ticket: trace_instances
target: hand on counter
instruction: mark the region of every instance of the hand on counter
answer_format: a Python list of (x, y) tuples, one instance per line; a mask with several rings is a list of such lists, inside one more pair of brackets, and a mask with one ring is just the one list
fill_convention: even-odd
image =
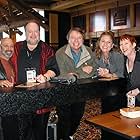
[(0, 80), (0, 86), (3, 87), (13, 87), (14, 85), (15, 84), (7, 80)]

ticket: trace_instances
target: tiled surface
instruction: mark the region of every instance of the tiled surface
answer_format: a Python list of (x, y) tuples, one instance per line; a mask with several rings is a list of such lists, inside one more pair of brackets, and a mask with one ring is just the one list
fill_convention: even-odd
[(97, 98), (90, 100), (86, 102), (85, 111), (79, 127), (75, 134), (74, 135), (74, 140), (100, 140), (101, 138), (101, 133), (100, 129), (95, 128), (93, 125), (90, 125), (85, 122), (86, 118), (100, 114), (101, 114), (101, 103), (100, 99), (95, 99)]

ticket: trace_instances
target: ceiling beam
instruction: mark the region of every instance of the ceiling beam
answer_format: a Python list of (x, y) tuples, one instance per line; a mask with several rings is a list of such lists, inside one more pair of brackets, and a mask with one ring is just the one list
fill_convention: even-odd
[(22, 18), (22, 20), (18, 21), (14, 20), (16, 21), (12, 21), (11, 20), (10, 25), (8, 25), (4, 23), (1, 25), (0, 26), (0, 32), (3, 32), (4, 30), (4, 32), (9, 30), (12, 29), (17, 28), (22, 26), (29, 20), (31, 19), (29, 18), (24, 18), (26, 19)]
[[(30, 17), (30, 19), (34, 19), (38, 20), (41, 26), (47, 31), (48, 31), (48, 26), (45, 22), (48, 20), (46, 18), (42, 16), (37, 12), (33, 9), (29, 7), (21, 0), (22, 2), (21, 3), (16, 1), (16, 2), (13, 0), (11, 0), (11, 3), (19, 9), (22, 13), (28, 17)], [(24, 22), (23, 20), (24, 24), (27, 24)]]
[(122, 0), (124, 1), (120, 0), (104, 0), (106, 1), (101, 0), (98, 0), (94, 1), (90, 4), (85, 5), (85, 6), (82, 5), (77, 8), (79, 9), (73, 8), (71, 8), (71, 15), (74, 16), (75, 16), (80, 13), (81, 15), (85, 13), (89, 13), (97, 11), (99, 11), (111, 8), (117, 7), (117, 1), (119, 2), (119, 6), (121, 6), (128, 5), (134, 3), (132, 4), (139, 3), (140, 3), (140, 0), (132, 0), (134, 1), (130, 0)]
[(66, 1), (60, 1), (56, 3), (51, 5), (50, 8), (50, 10), (54, 10), (58, 11), (63, 10), (76, 6), (87, 3), (92, 1), (94, 0), (70, 0), (72, 1), (68, 0), (64, 0)]
[(6, 16), (4, 15), (9, 15), (8, 11), (6, 10), (2, 7), (0, 7), (0, 9), (1, 15)]
[(6, 5), (8, 4), (7, 0), (0, 0), (0, 5), (3, 5), (1, 6)]

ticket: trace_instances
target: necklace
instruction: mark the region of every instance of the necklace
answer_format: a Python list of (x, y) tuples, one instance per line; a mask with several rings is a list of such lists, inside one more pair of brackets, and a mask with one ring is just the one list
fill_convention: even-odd
[(109, 57), (103, 57), (103, 63), (110, 65), (108, 64), (110, 64)]

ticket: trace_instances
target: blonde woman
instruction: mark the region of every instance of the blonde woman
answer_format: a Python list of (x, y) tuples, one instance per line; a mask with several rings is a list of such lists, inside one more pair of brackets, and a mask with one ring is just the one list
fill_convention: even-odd
[(101, 77), (111, 78), (116, 77), (123, 77), (124, 65), (124, 59), (122, 54), (120, 54), (119, 49), (116, 47), (115, 46), (113, 42), (114, 40), (114, 36), (113, 32), (109, 31), (107, 32), (103, 32), (99, 38), (97, 42), (97, 46), (96, 46), (94, 54), (96, 62), (98, 69), (97, 68), (98, 74), (98, 76)]
[[(110, 31), (104, 31), (100, 36), (97, 42), (97, 44), (94, 53), (95, 60), (97, 67), (97, 74), (99, 77), (110, 78), (119, 78), (124, 77), (124, 57), (119, 50), (119, 46), (118, 49), (114, 44), (114, 33)], [(101, 110), (102, 108), (102, 113), (105, 113), (113, 111), (118, 109), (124, 106), (123, 99), (123, 98), (117, 95), (113, 95), (115, 96), (108, 96), (101, 99), (101, 103), (102, 105)], [(111, 139), (115, 139), (113, 138), (118, 136), (115, 135), (115, 136), (111, 134), (104, 131), (102, 131), (102, 140), (105, 140), (109, 138)]]

